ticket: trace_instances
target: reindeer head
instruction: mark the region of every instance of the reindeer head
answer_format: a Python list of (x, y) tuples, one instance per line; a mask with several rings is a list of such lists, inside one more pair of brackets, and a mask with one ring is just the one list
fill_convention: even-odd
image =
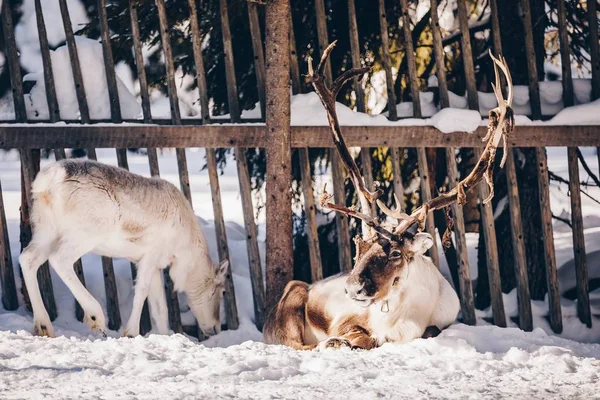
[(416, 256), (422, 256), (433, 244), (433, 238), (427, 233), (405, 233), (401, 240), (393, 240), (383, 237), (374, 237), (369, 240), (365, 240), (358, 236), (354, 238), (356, 249), (355, 265), (345, 284), (346, 295), (366, 307), (373, 303), (383, 302), (392, 295), (399, 292), (403, 287), (409, 273), (409, 265)]
[[(483, 140), (487, 142), (484, 150), (472, 172), (466, 177), (451, 191), (444, 193), (424, 204), (410, 215), (401, 212), (400, 203), (395, 194), (396, 208), (391, 210), (377, 198), (383, 193), (379, 190), (371, 191), (366, 188), (364, 180), (344, 141), (336, 113), (335, 100), (339, 91), (345, 83), (356, 76), (361, 76), (371, 68), (359, 68), (348, 70), (335, 80), (331, 87), (327, 87), (323, 74), (325, 62), (335, 45), (334, 41), (324, 52), (316, 71), (313, 70), (312, 59), (308, 59), (309, 78), (327, 113), (333, 141), (356, 189), (360, 205), (360, 211), (354, 206), (348, 207), (334, 204), (331, 200), (332, 196), (324, 191), (320, 201), (322, 206), (362, 220), (362, 236), (355, 237), (356, 254), (354, 267), (346, 282), (346, 292), (349, 297), (365, 306), (383, 300), (401, 288), (408, 272), (407, 266), (415, 257), (423, 255), (433, 244), (433, 238), (427, 233), (411, 233), (407, 230), (417, 223), (419, 232), (423, 229), (425, 220), (429, 212), (447, 207), (455, 202), (463, 205), (466, 200), (466, 192), (473, 189), (484, 177), (490, 188), (490, 195), (484, 202), (489, 202), (493, 196), (493, 168), (498, 144), (502, 138), (506, 147), (505, 137), (513, 130), (514, 122), (512, 108), (512, 83), (510, 73), (503, 57), (496, 58), (489, 52), (494, 62), (496, 83), (492, 85), (498, 101), (498, 107), (490, 111), (488, 133)], [(381, 224), (376, 215), (371, 215), (371, 204), (375, 201), (384, 214), (396, 221), (392, 226)], [(504, 101), (498, 72), (498, 67), (506, 77), (508, 87), (508, 99)]]

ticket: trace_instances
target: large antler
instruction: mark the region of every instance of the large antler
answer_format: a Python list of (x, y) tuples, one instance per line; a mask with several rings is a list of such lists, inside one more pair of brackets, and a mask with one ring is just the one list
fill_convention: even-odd
[(371, 215), (370, 206), (381, 194), (380, 189), (373, 192), (367, 188), (358, 168), (343, 139), (336, 112), (336, 96), (344, 84), (356, 76), (361, 76), (370, 71), (371, 67), (355, 68), (346, 71), (333, 82), (331, 88), (327, 87), (323, 73), (326, 61), (334, 47), (337, 41), (333, 41), (324, 51), (316, 71), (313, 69), (312, 58), (308, 57), (308, 75), (307, 79), (311, 82), (327, 113), (333, 141), (342, 161), (349, 173), (351, 181), (356, 189), (360, 204), (361, 212), (353, 208), (332, 204), (330, 195), (325, 192), (321, 197), (321, 206), (361, 219), (363, 223), (363, 236), (366, 238), (370, 236), (369, 228), (388, 236), (394, 234), (379, 226), (375, 218)]
[[(447, 207), (455, 202), (463, 205), (466, 201), (466, 193), (472, 189), (484, 178), (490, 189), (490, 194), (484, 201), (485, 205), (494, 197), (493, 172), (494, 163), (498, 144), (502, 138), (504, 142), (504, 155), (499, 166), (503, 167), (506, 157), (506, 138), (514, 128), (514, 117), (512, 108), (513, 92), (511, 75), (505, 60), (502, 56), (495, 58), (490, 51), (490, 55), (494, 63), (495, 81), (492, 85), (499, 106), (489, 111), (488, 133), (482, 141), (487, 141), (484, 151), (474, 168), (468, 176), (459, 182), (454, 189), (435, 198), (424, 204), (409, 216), (390, 211), (380, 200), (376, 200), (378, 205), (386, 215), (399, 220), (399, 224), (393, 233), (400, 236), (414, 224), (418, 222), (421, 228), (429, 212)], [(508, 95), (505, 101), (501, 89), (498, 68), (502, 71), (506, 79), (508, 88)]]

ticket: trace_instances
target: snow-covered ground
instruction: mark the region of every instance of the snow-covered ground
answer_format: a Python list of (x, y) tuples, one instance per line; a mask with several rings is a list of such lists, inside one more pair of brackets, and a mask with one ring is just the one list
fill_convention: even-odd
[[(15, 312), (0, 311), (0, 398), (38, 398), (44, 395), (60, 398), (201, 398), (205, 397), (288, 398), (371, 398), (534, 397), (593, 397), (598, 395), (600, 371), (600, 345), (579, 342), (600, 343), (600, 319), (594, 318), (594, 328), (588, 329), (577, 320), (575, 302), (563, 299), (563, 320), (565, 328), (561, 338), (553, 335), (544, 317), (547, 312), (546, 302), (533, 302), (535, 332), (527, 334), (515, 328), (502, 329), (489, 326), (482, 318), (492, 315), (490, 310), (478, 312), (478, 327), (455, 325), (436, 339), (419, 340), (403, 345), (387, 345), (373, 351), (353, 351), (299, 352), (279, 346), (261, 344), (262, 336), (252, 323), (252, 304), (242, 215), (235, 166), (231, 161), (220, 178), (237, 301), (241, 319), (240, 330), (224, 332), (200, 344), (195, 339), (180, 335), (168, 336), (150, 335), (133, 339), (120, 338), (120, 333), (109, 331), (109, 339), (100, 338), (74, 319), (74, 298), (54, 273), (53, 280), (59, 315), (54, 323), (58, 339), (32, 337), (32, 316), (22, 307)], [(213, 260), (217, 259), (207, 172), (201, 171), (204, 161), (204, 150), (188, 150), (187, 154), (195, 209), (209, 242)], [(0, 161), (0, 170), (16, 275), (18, 280), (18, 210), (20, 199), (18, 159), (16, 152), (8, 152)], [(591, 276), (600, 275), (600, 206), (583, 196), (585, 234)], [(130, 311), (133, 293), (129, 264), (122, 260), (114, 260), (122, 318), (126, 320)], [(83, 258), (86, 281), (91, 292), (103, 305), (105, 299), (102, 272), (98, 256), (89, 255)], [(573, 259), (571, 232), (558, 221), (555, 225), (555, 241), (559, 266)], [(551, 188), (553, 213), (568, 217), (569, 203), (566, 187), (553, 184)], [(176, 183), (178, 178), (174, 153), (166, 149), (160, 160), (162, 176)], [(566, 177), (566, 149), (549, 148), (550, 170)], [(131, 170), (145, 175), (149, 174), (145, 156), (129, 154)], [(574, 276), (571, 264), (559, 269), (562, 291), (573, 286)], [(476, 278), (476, 253), (477, 235), (468, 234), (472, 278)], [(517, 316), (516, 296), (514, 292), (503, 296), (508, 316)], [(100, 161), (116, 165), (115, 150), (99, 150)], [(258, 215), (260, 247), (264, 262), (264, 215)], [(591, 167), (597, 169), (595, 149), (582, 149)], [(600, 290), (592, 293), (593, 314), (600, 315)], [(600, 188), (588, 188), (589, 193), (599, 199)], [(189, 311), (183, 314), (184, 323), (193, 324)], [(588, 178), (582, 170), (582, 181)], [(319, 181), (329, 177), (318, 176)]]

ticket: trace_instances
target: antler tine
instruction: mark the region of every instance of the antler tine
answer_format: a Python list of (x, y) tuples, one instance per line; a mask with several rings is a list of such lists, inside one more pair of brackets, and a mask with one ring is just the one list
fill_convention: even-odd
[(346, 71), (335, 80), (331, 88), (331, 92), (333, 93), (334, 97), (336, 97), (341, 88), (345, 85), (345, 83), (356, 76), (361, 76), (368, 72), (373, 68), (369, 67), (363, 67), (361, 68), (353, 68)]
[[(369, 70), (369, 68), (352, 69), (346, 72), (337, 78), (331, 89), (327, 87), (323, 74), (324, 64), (334, 47), (336, 42), (332, 42), (324, 51), (319, 64), (317, 71), (313, 71), (312, 60), (308, 59), (309, 63), (308, 67), (309, 73), (308, 79), (312, 84), (326, 111), (332, 135), (333, 142), (338, 152), (343, 163), (348, 171), (351, 180), (357, 192), (361, 207), (361, 212), (365, 215), (370, 215), (370, 205), (381, 195), (382, 191), (378, 190), (372, 192), (367, 189), (363, 178), (343, 138), (336, 111), (336, 104), (335, 100), (337, 93), (348, 80), (355, 76), (363, 74)], [(373, 219), (369, 224), (363, 223), (363, 235), (370, 238), (370, 233), (369, 226), (373, 228), (376, 223)], [(340, 206), (336, 206), (338, 211), (342, 212), (339, 208)]]
[(501, 63), (500, 67), (506, 77), (508, 89), (508, 96), (507, 103), (509, 107), (512, 107), (513, 97), (514, 93), (513, 90), (512, 77), (505, 58), (501, 56), (500, 55)]
[(331, 43), (329, 45), (324, 51), (321, 57), (321, 59), (318, 65), (317, 70), (317, 71), (319, 75), (323, 75), (324, 70), (325, 66), (325, 63), (337, 43), (337, 39)]
[[(408, 219), (404, 219), (394, 231), (395, 235), (401, 235), (415, 223), (419, 223), (421, 229), (427, 214), (432, 211), (444, 208), (459, 200), (466, 193), (478, 185), (484, 177), (490, 188), (490, 195), (483, 203), (488, 203), (492, 199), (494, 191), (493, 180), (493, 167), (500, 139), (504, 139), (504, 146), (506, 151), (506, 137), (512, 130), (514, 126), (513, 112), (511, 107), (513, 94), (511, 74), (503, 57), (495, 58), (490, 50), (490, 56), (494, 61), (494, 65), (496, 82), (492, 85), (498, 101), (498, 107), (490, 111), (490, 116), (488, 128), (488, 134), (485, 139), (487, 143), (485, 148), (475, 166), (469, 175), (459, 182), (455, 188), (448, 192), (444, 193), (424, 204), (410, 215)], [(508, 86), (508, 100), (503, 99), (498, 69), (499, 67), (506, 77)], [(506, 158), (506, 152), (500, 166), (502, 167)]]
[(378, 206), (384, 214), (392, 218), (399, 220), (406, 220), (410, 218), (410, 216), (402, 211), (400, 205), (401, 204), (396, 194), (393, 194), (395, 205), (394, 211), (390, 209), (379, 199), (376, 200)]
[(374, 217), (360, 212), (352, 207), (341, 206), (331, 202), (332, 195), (326, 192), (326, 183), (319, 201), (321, 206), (335, 211), (342, 214), (359, 219), (365, 224), (383, 236), (393, 240), (400, 240), (400, 236), (382, 227)]
[(489, 54), (492, 59), (494, 68), (495, 82), (491, 83), (492, 88), (496, 96), (499, 107), (503, 107), (505, 103), (504, 102), (504, 98), (502, 93), (501, 82), (499, 75), (498, 68), (498, 60), (493, 55), (490, 48), (489, 50)]

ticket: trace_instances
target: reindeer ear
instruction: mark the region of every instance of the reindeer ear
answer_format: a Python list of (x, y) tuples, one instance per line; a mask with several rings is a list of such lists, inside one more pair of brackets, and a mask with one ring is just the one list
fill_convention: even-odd
[(229, 262), (228, 260), (224, 260), (217, 266), (215, 276), (215, 281), (218, 285), (219, 284), (224, 282), (229, 269)]
[(420, 255), (424, 254), (427, 250), (433, 246), (433, 240), (432, 236), (428, 233), (423, 232), (415, 234), (411, 244), (409, 246), (409, 250), (416, 255)]

